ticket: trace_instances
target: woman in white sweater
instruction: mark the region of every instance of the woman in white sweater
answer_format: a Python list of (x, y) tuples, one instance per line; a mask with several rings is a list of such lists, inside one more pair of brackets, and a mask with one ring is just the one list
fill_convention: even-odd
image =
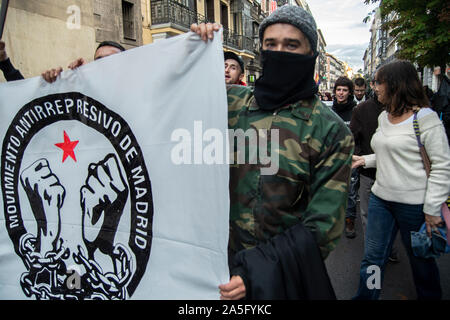
[[(422, 224), (426, 222), (428, 235), (431, 236), (431, 230), (443, 224), (440, 214), (440, 206), (447, 198), (450, 192), (450, 152), (444, 128), (436, 113), (431, 110), (414, 66), (406, 61), (396, 61), (380, 68), (375, 75), (377, 98), (386, 108), (378, 117), (378, 128), (371, 141), (371, 146), (375, 154), (353, 157), (353, 166), (377, 167), (376, 180), (372, 188), (372, 193), (369, 204), (367, 229), (364, 254), (361, 264), (359, 289), (354, 299), (378, 299), (381, 288), (372, 277), (376, 265), (381, 272), (380, 284), (383, 278), (384, 268), (397, 232), (399, 231), (411, 264), (418, 299), (440, 299), (442, 294), (440, 285), (439, 272), (435, 260), (416, 257), (412, 254), (410, 232), (419, 230)], [(427, 178), (413, 127), (413, 118), (416, 111), (421, 133), (420, 137), (432, 163), (430, 176)]]

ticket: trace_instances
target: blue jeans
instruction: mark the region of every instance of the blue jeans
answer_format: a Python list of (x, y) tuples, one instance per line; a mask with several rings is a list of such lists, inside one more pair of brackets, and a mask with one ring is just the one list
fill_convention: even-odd
[(419, 230), (424, 221), (423, 205), (411, 205), (388, 201), (386, 201), (372, 194), (369, 201), (368, 218), (366, 233), (364, 255), (360, 269), (360, 278), (359, 287), (356, 295), (353, 299), (365, 299), (377, 300), (381, 291), (381, 286), (376, 286), (375, 277), (375, 269), (380, 270), (380, 274), (379, 284), (383, 282), (384, 269), (397, 233), (399, 231), (409, 259), (412, 271), (418, 299), (441, 299), (442, 293), (440, 285), (440, 280), (439, 271), (435, 260), (431, 258), (427, 259), (415, 257), (412, 252), (410, 232)]
[(356, 168), (351, 170), (351, 177), (349, 189), (347, 208), (345, 217), (355, 219), (356, 217), (356, 211), (358, 194), (359, 184), (359, 172)]

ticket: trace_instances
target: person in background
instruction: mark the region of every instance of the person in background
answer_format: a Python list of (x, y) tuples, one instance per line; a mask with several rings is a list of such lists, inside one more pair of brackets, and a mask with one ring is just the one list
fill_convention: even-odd
[(434, 93), (432, 89), (430, 89), (428, 85), (424, 85), (426, 86), (423, 86), (425, 93), (430, 102), (431, 102), (433, 97)]
[(366, 83), (364, 78), (359, 77), (354, 80), (354, 97), (356, 104), (358, 104), (367, 100), (367, 96), (366, 91), (367, 88)]
[(346, 124), (349, 125), (352, 115), (353, 110), (356, 105), (354, 98), (354, 88), (353, 83), (348, 77), (342, 76), (337, 79), (334, 85), (333, 92), (335, 96), (332, 107), (333, 111), (337, 113)]
[[(440, 210), (441, 204), (445, 202), (450, 192), (450, 150), (444, 128), (436, 113), (431, 109), (415, 68), (410, 62), (400, 60), (382, 66), (375, 74), (375, 90), (379, 101), (386, 109), (378, 116), (378, 127), (370, 142), (374, 154), (353, 157), (353, 167), (376, 168), (376, 178), (372, 188), (369, 203), (364, 254), (361, 264), (359, 287), (354, 299), (378, 299), (381, 289), (376, 286), (369, 286), (369, 278), (373, 272), (367, 272), (375, 266), (379, 268), (382, 282), (386, 263), (396, 235), (399, 231), (411, 265), (418, 299), (441, 299), (442, 295), (440, 283), (439, 270), (434, 259), (417, 257), (412, 253), (410, 231), (418, 231), (425, 221), (428, 236), (431, 237), (431, 232), (443, 224)], [(418, 118), (421, 140), (431, 161), (431, 175), (427, 177), (413, 125), (413, 118)]]
[(435, 69), (435, 75), (439, 76), (440, 83), (438, 91), (434, 93), (430, 101), (433, 109), (436, 112), (443, 123), (446, 131), (447, 137), (450, 144), (450, 80), (445, 73), (441, 72), (439, 67)]
[[(335, 83), (333, 91), (335, 95), (333, 103), (332, 109), (349, 126), (352, 116), (356, 104), (353, 97), (354, 90), (353, 83), (348, 77), (339, 77)], [(345, 227), (345, 234), (347, 238), (352, 239), (356, 237), (356, 233), (355, 226), (357, 203), (359, 179), (358, 169), (352, 169), (351, 180), (350, 184), (347, 209), (346, 208)]]
[(227, 85), (233, 84), (246, 86), (245, 82), (242, 81), (244, 77), (245, 68), (244, 67), (244, 63), (242, 59), (238, 55), (230, 51), (226, 51), (228, 52), (224, 52), (225, 68), (225, 81)]
[[(102, 41), (98, 46), (94, 54), (94, 61), (115, 54), (125, 51), (126, 49), (118, 43), (113, 41)], [(42, 73), (42, 77), (48, 82), (50, 83), (54, 82), (63, 70), (61, 66), (56, 68), (50, 69)], [(79, 58), (70, 64), (69, 64), (68, 68), (73, 70), (87, 63), (84, 58)]]
[(318, 95), (318, 98), (322, 101), (324, 101), (325, 98), (322, 92), (319, 91), (317, 95)]
[(325, 92), (323, 95), (324, 99), (323, 102), (326, 106), (331, 107), (332, 107), (333, 103), (333, 99), (330, 93), (329, 92)]

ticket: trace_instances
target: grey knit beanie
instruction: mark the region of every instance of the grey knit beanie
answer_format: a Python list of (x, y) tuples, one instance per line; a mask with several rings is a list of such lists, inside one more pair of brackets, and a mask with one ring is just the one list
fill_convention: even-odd
[(314, 19), (311, 14), (306, 11), (302, 8), (298, 6), (288, 5), (284, 5), (276, 10), (271, 14), (263, 20), (259, 28), (259, 37), (262, 44), (264, 30), (269, 26), (276, 23), (285, 23), (290, 24), (294, 26), (300, 30), (308, 39), (310, 43), (312, 49), (315, 55), (317, 52), (317, 42), (318, 38), (317, 31), (317, 27)]

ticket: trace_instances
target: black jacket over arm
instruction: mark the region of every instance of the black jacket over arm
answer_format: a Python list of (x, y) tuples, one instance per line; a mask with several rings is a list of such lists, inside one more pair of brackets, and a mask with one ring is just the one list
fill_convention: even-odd
[[(374, 98), (371, 98), (361, 103), (354, 109), (350, 125), (350, 129), (354, 137), (355, 143), (355, 155), (366, 155), (374, 153), (370, 145), (372, 137), (376, 131), (378, 124), (378, 118), (384, 107)], [(375, 180), (376, 176), (376, 168), (363, 168), (361, 167), (359, 171), (363, 175)]]
[(0, 61), (0, 69), (3, 73), (6, 80), (9, 81), (21, 80), (25, 78), (23, 76), (20, 72), (20, 71), (14, 68), (9, 58), (3, 61)]
[(311, 232), (300, 223), (274, 237), (267, 242), (250, 249), (240, 251), (234, 257), (231, 268), (231, 275), (240, 275), (246, 285), (246, 299), (253, 300), (274, 300), (281, 299), (304, 300), (335, 300), (336, 297), (318, 246)]

